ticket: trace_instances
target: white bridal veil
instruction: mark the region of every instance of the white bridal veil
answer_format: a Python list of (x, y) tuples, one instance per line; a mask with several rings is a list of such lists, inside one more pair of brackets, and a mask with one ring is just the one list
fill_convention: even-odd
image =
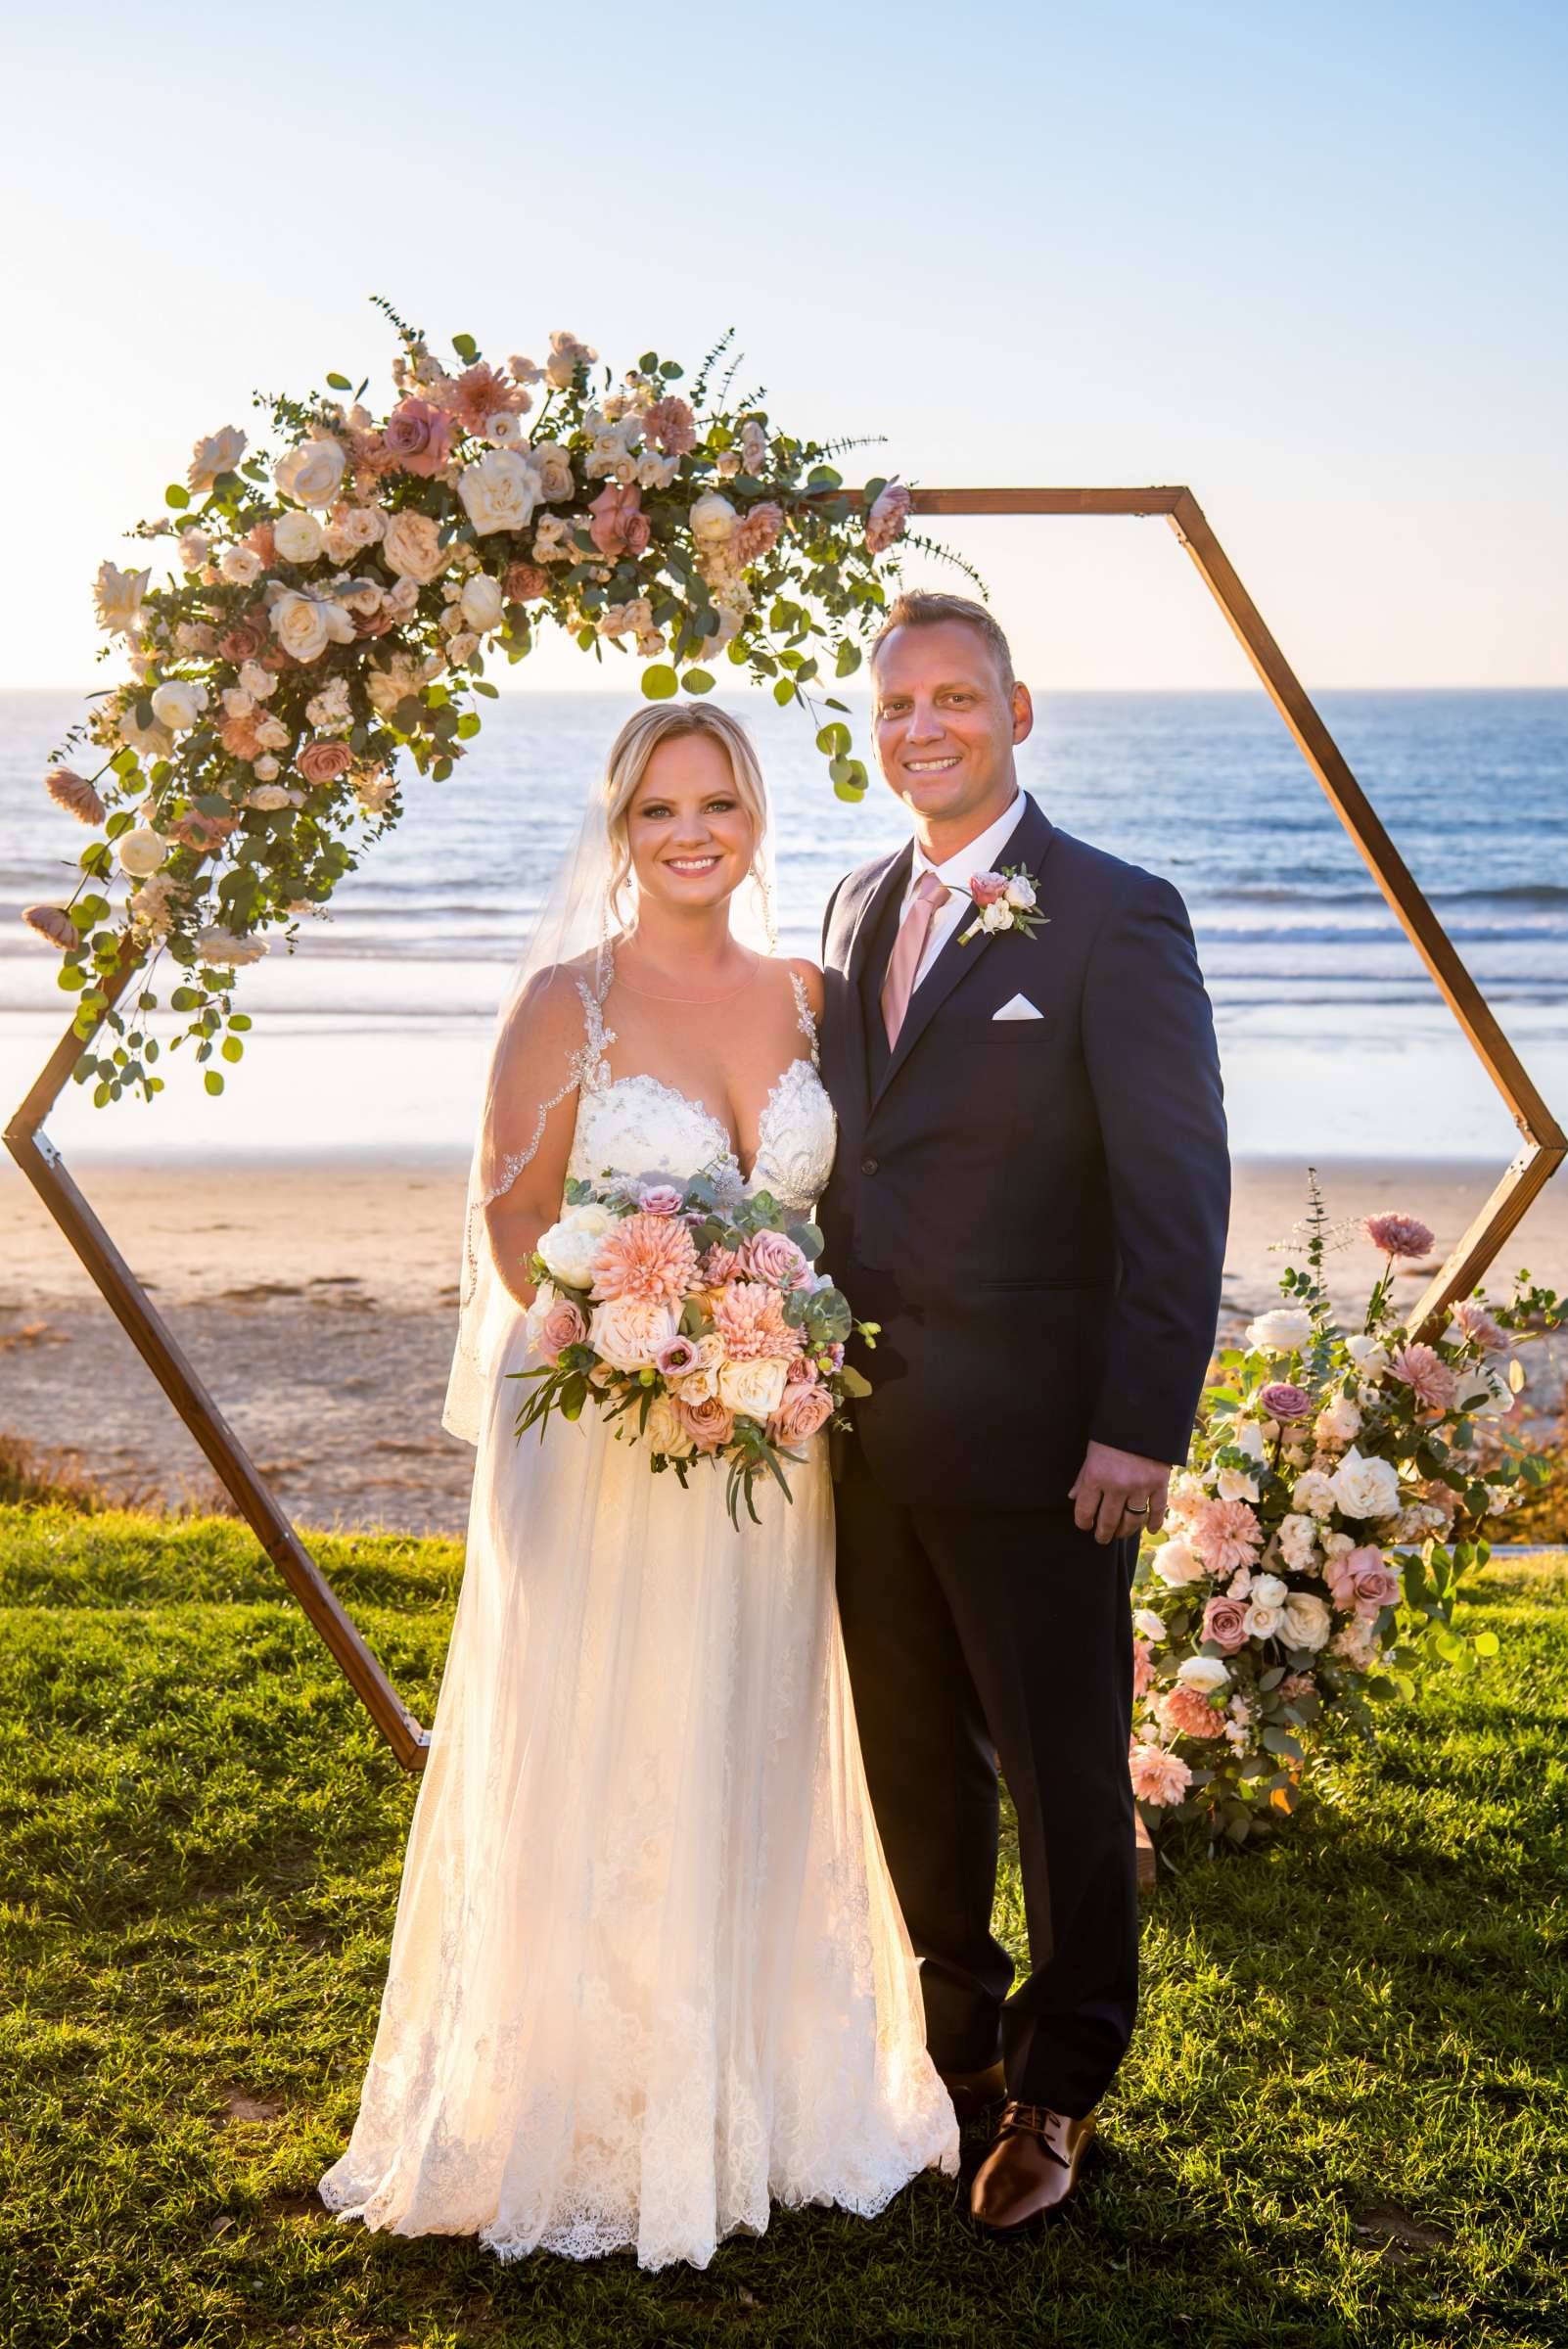
[[(576, 837), (556, 872), (500, 999), (467, 1185), (456, 1338), (441, 1425), (470, 1444), (479, 1441), (489, 1370), (521, 1307), (496, 1268), (485, 1208), (508, 1189), (537, 1150), (550, 1110), (596, 1075), (584, 1021), (580, 1051), (561, 1061), (541, 1059), (536, 1011), (553, 975), (581, 983), (601, 1004), (612, 980), (616, 944), (637, 928), (637, 882), (630, 873), (613, 893), (615, 860), (608, 820), (609, 777), (596, 781), (588, 793)], [(742, 942), (767, 953), (774, 949), (774, 827), (764, 799), (764, 824), (748, 879), (731, 902), (732, 929)]]

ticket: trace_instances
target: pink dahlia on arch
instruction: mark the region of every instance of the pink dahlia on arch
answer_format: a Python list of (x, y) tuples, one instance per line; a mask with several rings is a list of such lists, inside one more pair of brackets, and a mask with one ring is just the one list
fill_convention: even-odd
[(621, 1220), (604, 1237), (594, 1261), (592, 1294), (597, 1301), (633, 1297), (648, 1302), (678, 1302), (698, 1285), (698, 1255), (686, 1225), (666, 1216), (638, 1213)]
[(804, 1331), (790, 1326), (784, 1318), (780, 1293), (760, 1283), (736, 1280), (726, 1283), (714, 1297), (712, 1311), (714, 1329), (731, 1362), (767, 1356), (786, 1357), (804, 1350)]
[(1186, 1516), (1186, 1543), (1215, 1575), (1223, 1575), (1252, 1564), (1262, 1547), (1263, 1536), (1258, 1518), (1247, 1502), (1205, 1497), (1197, 1502)]
[(1453, 1318), (1464, 1336), (1486, 1353), (1507, 1352), (1509, 1342), (1506, 1334), (1479, 1303), (1472, 1299), (1458, 1301), (1452, 1309)]
[(491, 418), (499, 413), (521, 413), (530, 405), (528, 395), (514, 380), (497, 372), (487, 364), (479, 361), (441, 389), (441, 405), (469, 434), (485, 435)]
[(1135, 1798), (1156, 1807), (1167, 1807), (1180, 1802), (1191, 1783), (1191, 1771), (1185, 1762), (1153, 1743), (1136, 1742), (1131, 1745), (1129, 1758), (1130, 1773)]
[(1417, 1219), (1407, 1214), (1390, 1212), (1364, 1219), (1363, 1228), (1374, 1246), (1390, 1258), (1418, 1259), (1428, 1254), (1434, 1243), (1433, 1231)]
[(1390, 1373), (1409, 1387), (1416, 1399), (1427, 1408), (1440, 1411), (1447, 1409), (1453, 1400), (1457, 1389), (1456, 1375), (1430, 1345), (1411, 1342), (1395, 1350), (1390, 1360)]
[(105, 805), (91, 782), (69, 768), (59, 766), (50, 771), (46, 778), (46, 789), (51, 800), (85, 824), (95, 826), (105, 821)]
[(1196, 1688), (1177, 1682), (1158, 1700), (1156, 1711), (1163, 1727), (1172, 1734), (1183, 1734), (1197, 1738), (1217, 1737), (1223, 1733), (1224, 1719)]

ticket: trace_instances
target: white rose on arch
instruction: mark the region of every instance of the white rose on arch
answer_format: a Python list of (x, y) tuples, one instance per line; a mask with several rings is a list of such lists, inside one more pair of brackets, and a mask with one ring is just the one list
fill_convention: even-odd
[(1401, 1504), (1398, 1473), (1392, 1462), (1376, 1457), (1363, 1457), (1353, 1447), (1330, 1478), (1336, 1502), (1343, 1515), (1360, 1520), (1373, 1520), (1396, 1515)]
[(716, 548), (726, 544), (738, 524), (738, 513), (732, 502), (716, 491), (709, 491), (697, 499), (690, 510), (689, 523), (694, 537), (706, 548)]
[(1314, 1592), (1292, 1591), (1284, 1604), (1281, 1635), (1287, 1646), (1315, 1652), (1326, 1644), (1332, 1631), (1332, 1618), (1328, 1605)]
[(521, 530), (530, 523), (540, 498), (540, 482), (531, 464), (511, 448), (495, 447), (464, 468), (458, 479), (458, 494), (477, 534), (483, 535), (501, 530)]
[(274, 483), (279, 492), (301, 506), (329, 505), (336, 496), (346, 470), (346, 451), (336, 439), (322, 438), (307, 440), (286, 454), (274, 468)]
[(1276, 1308), (1255, 1318), (1248, 1326), (1246, 1333), (1248, 1347), (1254, 1351), (1286, 1356), (1308, 1345), (1312, 1335), (1311, 1315), (1302, 1308)]
[(404, 509), (390, 519), (382, 543), (382, 559), (393, 574), (422, 585), (431, 583), (448, 565), (451, 549), (440, 544), (439, 530), (432, 518), (416, 510)]
[(150, 569), (137, 572), (122, 571), (110, 560), (100, 565), (94, 588), (95, 612), (100, 628), (133, 636), (139, 631), (142, 601), (151, 577)]
[(296, 590), (286, 590), (272, 606), (269, 624), (283, 649), (295, 660), (305, 666), (319, 658), (330, 642), (352, 642), (355, 630), (351, 617), (337, 600), (311, 596)]
[(277, 554), (290, 564), (304, 565), (318, 561), (327, 549), (327, 533), (317, 516), (303, 511), (290, 511), (279, 517), (274, 527), (274, 544)]
[(481, 633), (488, 633), (499, 625), (504, 611), (504, 593), (500, 582), (489, 574), (481, 572), (470, 577), (462, 588), (459, 607), (463, 620), (470, 628)]
[(242, 586), (251, 585), (260, 575), (263, 567), (259, 555), (252, 548), (242, 543), (236, 543), (225, 549), (219, 561), (219, 573), (227, 583)]
[(206, 437), (195, 443), (187, 476), (188, 484), (192, 491), (202, 495), (212, 489), (219, 475), (237, 470), (248, 442), (246, 434), (238, 428), (226, 426), (216, 433)]
[(116, 857), (122, 870), (132, 879), (145, 879), (156, 873), (162, 864), (170, 844), (164, 837), (149, 826), (143, 825), (126, 831), (120, 835), (115, 845)]
[(244, 966), (259, 961), (269, 951), (267, 941), (254, 938), (241, 938), (220, 925), (211, 925), (198, 932), (195, 944), (203, 962), (210, 967)]
[(1199, 1655), (1187, 1658), (1177, 1668), (1176, 1679), (1178, 1682), (1194, 1687), (1206, 1694), (1211, 1694), (1227, 1685), (1231, 1677), (1227, 1666), (1219, 1658)]
[(150, 699), (155, 719), (172, 734), (189, 730), (196, 725), (207, 703), (206, 687), (175, 680), (158, 686)]

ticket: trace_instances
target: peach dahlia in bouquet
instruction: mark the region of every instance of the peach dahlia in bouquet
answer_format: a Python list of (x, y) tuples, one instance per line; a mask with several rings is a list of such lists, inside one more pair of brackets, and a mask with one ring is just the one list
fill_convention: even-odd
[(560, 1219), (541, 1234), (529, 1268), (537, 1289), (526, 1322), (535, 1365), (507, 1375), (531, 1383), (514, 1432), (544, 1431), (552, 1411), (574, 1421), (590, 1401), (623, 1439), (644, 1444), (652, 1473), (672, 1469), (684, 1489), (695, 1462), (726, 1469), (728, 1513), (738, 1525), (741, 1503), (758, 1523), (753, 1486), (770, 1475), (791, 1497), (785, 1462), (801, 1465), (807, 1445), (870, 1385), (844, 1358), (852, 1333), (874, 1345), (876, 1325), (855, 1321), (845, 1297), (815, 1266), (823, 1241), (814, 1223), (780, 1223), (777, 1201), (764, 1192), (737, 1200), (704, 1175), (682, 1185), (650, 1174), (635, 1181), (568, 1182)]
[[(1281, 1305), (1251, 1322), (1243, 1345), (1220, 1353), (1218, 1382), (1208, 1388), (1188, 1468), (1174, 1479), (1164, 1536), (1142, 1551), (1134, 1594), (1132, 1786), (1150, 1828), (1189, 1821), (1240, 1843), (1297, 1809), (1313, 1755), (1341, 1724), (1370, 1737), (1373, 1701), (1413, 1694), (1416, 1676), (1430, 1664), (1469, 1671), (1498, 1648), (1494, 1633), (1462, 1634), (1453, 1620), (1462, 1583), (1490, 1554), (1483, 1531), (1543, 1469), (1501, 1431), (1525, 1380), (1511, 1350), (1517, 1337), (1559, 1324), (1558, 1298), (1521, 1272), (1507, 1301), (1489, 1308), (1479, 1294), (1454, 1305), (1442, 1334), (1423, 1336), (1398, 1321), (1390, 1298), (1396, 1263), (1429, 1253), (1434, 1235), (1409, 1215), (1371, 1216), (1360, 1228), (1385, 1259), (1359, 1329), (1337, 1321), (1323, 1273), (1331, 1236), (1314, 1176), (1303, 1265), (1283, 1273)], [(1494, 1423), (1485, 1472), (1477, 1455), (1477, 1422)]]

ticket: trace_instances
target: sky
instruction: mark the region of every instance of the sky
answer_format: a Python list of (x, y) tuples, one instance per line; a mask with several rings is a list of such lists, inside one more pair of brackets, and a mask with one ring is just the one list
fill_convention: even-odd
[[(380, 292), (439, 343), (466, 331), (489, 356), (540, 351), (556, 326), (580, 334), (619, 371), (651, 345), (690, 365), (730, 325), (773, 418), (800, 436), (884, 435), (849, 466), (928, 484), (1189, 484), (1285, 652), (1310, 687), (1568, 684), (1568, 13), (1558, 5), (1136, 5), (798, 6), (687, 14), (602, 0), (590, 11), (438, 12), (397, 0), (250, 12), (56, 2), (13, 30), (0, 115), (10, 351), (0, 415), (10, 463), (0, 598), (0, 686), (98, 683), (90, 580), (129, 521), (156, 513), (199, 434), (251, 419), (254, 389), (304, 391), (332, 369), (384, 389), (393, 342), (365, 298)], [(1163, 521), (945, 523), (940, 533), (980, 567), (1026, 676), (1044, 689), (1245, 685), (1252, 672)], [(562, 643), (515, 673), (554, 686), (613, 681)], [(922, 557), (910, 578), (963, 584)]]

